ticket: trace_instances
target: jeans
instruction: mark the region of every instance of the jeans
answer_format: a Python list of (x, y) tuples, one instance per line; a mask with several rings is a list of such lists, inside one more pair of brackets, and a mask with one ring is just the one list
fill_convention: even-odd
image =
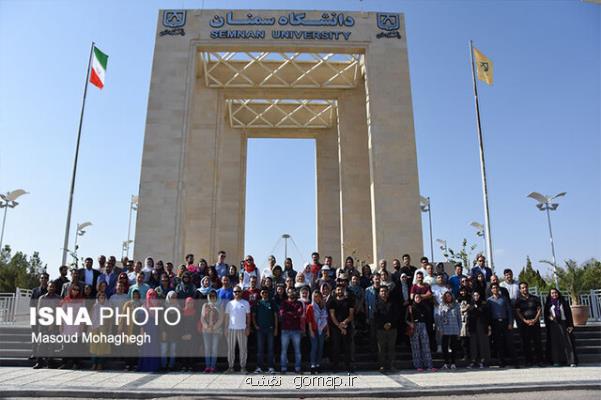
[(266, 367), (264, 358), (265, 354), (265, 342), (267, 342), (267, 363), (269, 368), (274, 368), (274, 341), (273, 328), (266, 329), (260, 329), (256, 331), (257, 345), (257, 367), (265, 369)]
[(323, 352), (325, 339), (325, 330), (320, 333), (316, 333), (311, 339), (311, 343), (310, 360), (311, 367), (316, 367), (320, 365), (323, 356)]
[[(163, 368), (167, 367), (174, 368), (175, 364), (176, 352), (176, 342), (160, 342), (161, 356), (161, 367)], [(168, 361), (169, 358), (169, 363)]]
[(295, 371), (301, 371), (301, 348), (300, 350), (301, 333), (300, 331), (282, 330), (281, 335), (281, 371), (287, 371), (287, 366), (288, 362), (287, 353), (289, 343), (292, 339), (295, 355)]
[(216, 368), (218, 349), (220, 334), (216, 333), (210, 333), (204, 332), (203, 335), (204, 344), (205, 360), (205, 368)]

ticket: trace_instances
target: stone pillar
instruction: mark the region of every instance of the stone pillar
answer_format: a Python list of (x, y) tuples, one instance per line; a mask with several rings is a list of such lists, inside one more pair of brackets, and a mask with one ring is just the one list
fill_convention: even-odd
[(365, 87), (359, 87), (354, 90), (344, 94), (338, 98), (338, 129), (340, 176), (340, 203), (342, 252), (341, 261), (348, 256), (371, 263), (373, 262), (373, 246), (371, 216), (370, 176), (365, 96)]
[(339, 174), (338, 151), (338, 135), (337, 128), (317, 130), (316, 137), (316, 163), (317, 185), (316, 223), (317, 229), (317, 250), (322, 258), (328, 255), (334, 257), (334, 262), (339, 263), (336, 259), (340, 253), (341, 244), (340, 235), (340, 191)]
[[(216, 207), (216, 198), (217, 194), (216, 183), (216, 165), (218, 157), (217, 150), (219, 142), (219, 135), (225, 124), (223, 116), (223, 97), (219, 90), (211, 89), (204, 86), (202, 79), (196, 79), (191, 106), (189, 134), (187, 138), (184, 159), (182, 206), (181, 229), (181, 247), (179, 251), (180, 256), (190, 253), (195, 254), (197, 260), (202, 257), (212, 259), (214, 255)], [(177, 262), (184, 262), (178, 258)]]
[(134, 248), (134, 258), (139, 260), (149, 256), (166, 261), (177, 261), (179, 250), (174, 238), (180, 236), (178, 218), (181, 189), (181, 161), (183, 153), (183, 145), (186, 135), (185, 116), (188, 105), (189, 83), (189, 67), (194, 64), (189, 52), (189, 41), (180, 39), (171, 41), (157, 40), (155, 46), (143, 151), (139, 193), (139, 201)]
[(417, 162), (406, 41), (398, 48), (370, 46), (365, 54), (366, 64), (367, 117), (370, 162), (373, 247), (374, 261), (381, 258), (392, 259), (408, 252), (414, 260), (423, 254), (421, 217), (419, 207), (419, 192)]
[(217, 171), (217, 187), (215, 233), (215, 242), (212, 255), (216, 255), (219, 250), (226, 251), (229, 263), (236, 265), (244, 257), (245, 207), (247, 138), (244, 130), (231, 128), (228, 122), (224, 122), (219, 139), (218, 157), (216, 161)]

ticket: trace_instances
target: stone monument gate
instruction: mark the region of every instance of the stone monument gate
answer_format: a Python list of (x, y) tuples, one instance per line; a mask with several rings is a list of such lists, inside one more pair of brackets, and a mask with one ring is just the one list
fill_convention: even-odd
[(248, 138), (313, 138), (316, 142), (317, 202), (317, 249), (321, 254), (334, 256), (336, 266), (347, 254), (372, 263), (381, 258), (391, 259), (407, 252), (415, 258), (422, 255), (422, 236), (417, 165), (407, 47), (403, 15), (399, 13), (259, 10), (164, 10), (159, 12), (144, 142), (134, 256), (138, 259), (147, 256), (177, 263), (189, 252), (212, 260), (219, 249), (227, 250), (229, 261), (240, 260), (244, 256), (246, 153)]

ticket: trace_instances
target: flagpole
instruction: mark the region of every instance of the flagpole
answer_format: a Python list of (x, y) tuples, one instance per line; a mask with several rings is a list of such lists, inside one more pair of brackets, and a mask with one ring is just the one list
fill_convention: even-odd
[(470, 48), (471, 66), (476, 113), (477, 119), (477, 129), (479, 145), (479, 150), (481, 171), (483, 198), (485, 217), (486, 256), (488, 260), (489, 265), (494, 273), (493, 253), (492, 242), (490, 230), (489, 204), (488, 199), (488, 193), (483, 140), (481, 126), (479, 105), (476, 79), (475, 74), (475, 67), (473, 53), (473, 43), (470, 39)]
[(84, 89), (78, 132), (71, 181), (69, 199), (66, 223), (64, 240), (62, 261), (61, 265), (66, 265), (67, 257), (68, 253), (69, 237), (74, 191), (80, 144), (82, 125), (85, 108), (88, 84), (93, 50), (95, 46), (94, 41), (91, 44), (85, 82)]

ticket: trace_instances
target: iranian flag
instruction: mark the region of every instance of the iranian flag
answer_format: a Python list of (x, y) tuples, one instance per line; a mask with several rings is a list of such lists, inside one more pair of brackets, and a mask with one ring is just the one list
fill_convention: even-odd
[(105, 76), (107, 66), (108, 56), (100, 50), (94, 45), (93, 51), (93, 55), (91, 71), (90, 76), (90, 82), (101, 90), (104, 86)]

